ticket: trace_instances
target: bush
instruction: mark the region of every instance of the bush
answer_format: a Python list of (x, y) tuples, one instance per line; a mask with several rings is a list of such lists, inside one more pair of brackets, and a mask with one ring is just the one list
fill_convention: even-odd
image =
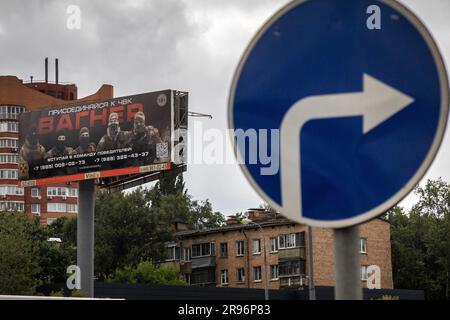
[(185, 286), (187, 285), (180, 271), (180, 266), (174, 264), (156, 265), (151, 261), (142, 261), (136, 267), (128, 266), (122, 269), (118, 270), (110, 281), (117, 283), (143, 284), (166, 285), (176, 285)]

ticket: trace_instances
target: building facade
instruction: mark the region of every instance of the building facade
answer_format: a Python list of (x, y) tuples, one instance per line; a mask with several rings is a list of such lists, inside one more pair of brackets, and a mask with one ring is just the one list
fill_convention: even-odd
[(109, 99), (113, 98), (113, 88), (109, 85), (104, 85), (93, 95), (77, 100), (77, 88), (75, 84), (63, 84), (44, 82), (35, 82), (25, 83), (14, 76), (0, 76), (0, 211), (9, 210), (26, 212), (33, 216), (39, 216), (41, 224), (46, 225), (63, 216), (74, 217), (78, 211), (78, 183), (73, 182), (43, 187), (22, 188), (18, 187), (18, 157), (19, 115), (23, 112), (42, 109), (84, 101), (91, 101)]
[[(231, 218), (225, 227), (206, 230), (180, 230), (176, 233), (178, 241), (167, 245), (167, 263), (180, 263), (182, 271), (189, 285), (258, 288), (263, 289), (265, 285), (266, 273), (264, 261), (264, 254), (267, 259), (267, 280), (269, 289), (297, 288), (308, 285), (309, 259), (307, 249), (308, 229), (306, 225), (298, 224), (270, 211), (252, 208), (249, 212), (249, 219), (253, 222), (246, 224), (239, 224)], [(381, 289), (393, 289), (391, 258), (390, 225), (388, 221), (378, 218), (360, 226), (361, 286), (366, 287), (368, 266), (375, 265), (379, 267), (381, 272)], [(333, 233), (331, 229), (313, 228), (312, 235), (314, 267), (314, 282), (316, 286), (334, 286), (334, 280)]]

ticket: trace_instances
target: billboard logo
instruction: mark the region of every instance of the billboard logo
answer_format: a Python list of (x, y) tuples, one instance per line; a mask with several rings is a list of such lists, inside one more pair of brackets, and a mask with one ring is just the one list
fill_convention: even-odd
[(101, 173), (99, 172), (92, 172), (90, 173), (86, 173), (85, 175), (85, 179), (92, 179), (99, 178), (101, 177)]
[(160, 94), (157, 98), (157, 104), (161, 107), (165, 106), (167, 103), (167, 96), (164, 94)]

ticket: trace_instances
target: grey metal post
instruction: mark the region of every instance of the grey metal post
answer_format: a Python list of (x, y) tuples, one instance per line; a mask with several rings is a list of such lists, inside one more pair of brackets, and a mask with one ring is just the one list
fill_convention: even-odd
[(336, 280), (335, 291), (335, 300), (362, 300), (362, 289), (360, 277), (360, 260), (358, 244), (359, 245), (359, 226), (353, 226), (348, 228), (334, 229), (334, 245), (335, 267), (335, 276)]
[(316, 300), (315, 288), (314, 283), (314, 272), (313, 253), (312, 232), (312, 227), (308, 225), (308, 248), (309, 268), (309, 277), (308, 281), (309, 293), (309, 299), (312, 300)]
[(79, 183), (79, 210), (77, 220), (77, 264), (80, 269), (81, 275), (81, 290), (86, 297), (94, 297), (94, 217), (95, 191), (94, 180), (90, 180), (86, 180)]

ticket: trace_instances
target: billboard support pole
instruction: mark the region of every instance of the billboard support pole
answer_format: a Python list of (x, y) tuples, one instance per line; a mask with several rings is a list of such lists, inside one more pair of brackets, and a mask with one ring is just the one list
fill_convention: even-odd
[(79, 186), (79, 211), (77, 221), (77, 264), (80, 269), (81, 277), (81, 290), (86, 297), (94, 298), (94, 218), (95, 196), (95, 192), (94, 179), (80, 181)]
[(362, 289), (360, 277), (360, 261), (358, 245), (359, 243), (359, 227), (357, 226), (350, 227), (339, 229), (333, 229), (334, 239), (335, 273), (336, 282), (335, 285), (335, 300), (362, 300)]

